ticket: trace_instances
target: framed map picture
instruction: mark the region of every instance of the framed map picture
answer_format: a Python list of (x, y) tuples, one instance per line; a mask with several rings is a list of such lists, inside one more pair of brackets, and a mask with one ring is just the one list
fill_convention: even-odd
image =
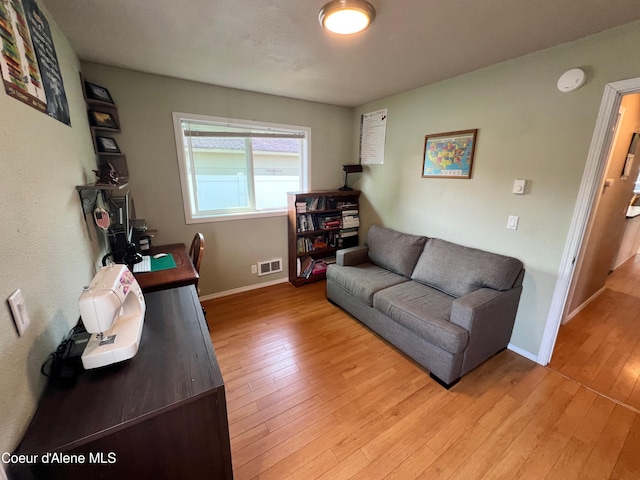
[(458, 178), (467, 179), (471, 178), (471, 174), (477, 134), (477, 129), (467, 130), (434, 134), (425, 136), (422, 178)]

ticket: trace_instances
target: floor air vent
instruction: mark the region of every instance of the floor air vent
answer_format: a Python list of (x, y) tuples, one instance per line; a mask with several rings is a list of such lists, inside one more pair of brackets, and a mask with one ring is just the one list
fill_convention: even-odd
[(258, 262), (258, 276), (261, 276), (275, 273), (283, 271), (282, 264), (282, 258), (277, 258), (279, 259), (275, 259), (268, 261), (262, 262)]

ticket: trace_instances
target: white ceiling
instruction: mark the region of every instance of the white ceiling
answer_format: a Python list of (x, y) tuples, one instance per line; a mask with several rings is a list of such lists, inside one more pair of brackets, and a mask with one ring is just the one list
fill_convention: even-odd
[(317, 15), (325, 0), (41, 0), (69, 40), (81, 60), (229, 87), (344, 106), (356, 106), (579, 38), (640, 19), (639, 0), (372, 0), (378, 15), (368, 31), (348, 38), (325, 32), (318, 23)]

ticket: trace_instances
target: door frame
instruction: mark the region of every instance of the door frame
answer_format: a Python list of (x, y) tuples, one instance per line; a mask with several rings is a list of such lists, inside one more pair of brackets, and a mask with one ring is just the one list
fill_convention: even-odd
[(613, 131), (623, 95), (640, 92), (640, 77), (611, 83), (605, 86), (600, 108), (587, 158), (586, 164), (560, 266), (558, 275), (537, 358), (539, 364), (546, 365), (550, 362), (559, 329), (565, 310), (578, 257), (604, 178), (608, 155), (613, 139)]

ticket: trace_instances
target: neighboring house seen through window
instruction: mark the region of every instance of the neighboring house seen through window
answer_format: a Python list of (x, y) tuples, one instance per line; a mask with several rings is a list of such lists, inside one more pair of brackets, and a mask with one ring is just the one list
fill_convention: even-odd
[(287, 192), (305, 190), (308, 183), (309, 143), (310, 129), (306, 127), (279, 125), (178, 113), (173, 115), (185, 213), (187, 223), (254, 217), (282, 215), (287, 209)]

